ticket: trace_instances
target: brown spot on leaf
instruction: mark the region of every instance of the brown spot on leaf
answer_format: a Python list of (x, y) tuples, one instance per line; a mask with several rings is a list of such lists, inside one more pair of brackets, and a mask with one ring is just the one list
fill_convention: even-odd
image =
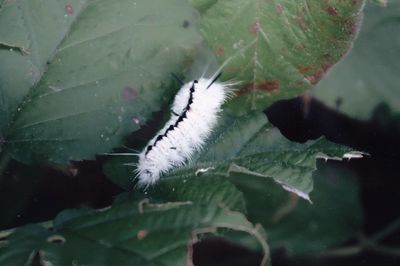
[(130, 102), (131, 102), (137, 98), (138, 94), (138, 90), (132, 87), (128, 86), (123, 89), (123, 91), (122, 96), (125, 101)]
[(149, 233), (145, 230), (139, 230), (137, 234), (137, 238), (140, 240), (144, 239), (147, 235)]
[(357, 24), (351, 19), (347, 19), (342, 22), (344, 25), (346, 33), (350, 35), (354, 35), (357, 31)]
[(281, 15), (282, 14), (284, 9), (282, 5), (281, 4), (277, 4), (276, 7), (276, 11), (277, 15)]
[(253, 86), (253, 84), (251, 83), (247, 84), (245, 84), (245, 85), (241, 87), (239, 91), (235, 91), (235, 95), (238, 96), (242, 96), (248, 93), (252, 90)]
[(308, 25), (307, 25), (306, 21), (305, 21), (303, 16), (296, 16), (296, 19), (301, 29), (305, 31), (306, 30), (308, 29)]
[(301, 67), (297, 67), (298, 72), (302, 74), (303, 74), (310, 71), (314, 69), (314, 67), (310, 66), (303, 66)]
[(330, 6), (326, 8), (326, 12), (331, 16), (336, 16), (338, 15), (338, 11), (336, 7)]
[(66, 6), (65, 4), (64, 10), (65, 8), (65, 12), (69, 15), (72, 15), (74, 11), (72, 5), (71, 4), (67, 4)]
[(253, 83), (249, 83), (241, 87), (239, 91), (235, 92), (236, 96), (242, 96), (254, 90), (262, 90), (270, 92), (272, 91), (279, 90), (280, 86), (280, 84), (279, 80), (274, 80), (270, 81), (266, 80), (261, 81), (261, 82), (254, 85)]
[(259, 90), (266, 90), (270, 92), (272, 91), (279, 90), (280, 86), (280, 84), (279, 80), (274, 80), (270, 81), (266, 80), (264, 80), (262, 81), (256, 85), (256, 89)]
[(251, 34), (256, 35), (258, 33), (260, 29), (260, 25), (259, 21), (257, 21), (255, 22), (248, 27), (248, 30)]
[(216, 55), (220, 56), (224, 55), (225, 51), (223, 46), (219, 46), (216, 51)]
[(311, 84), (315, 85), (333, 65), (333, 64), (330, 63), (331, 59), (331, 55), (329, 53), (325, 53), (322, 58), (320, 66), (303, 66), (297, 67), (298, 72), (304, 75), (304, 76)]
[(321, 66), (322, 70), (325, 72), (327, 72), (332, 66), (331, 62), (330, 64), (331, 55), (328, 53), (327, 53), (323, 55), (323, 60)]
[(315, 73), (310, 75), (306, 75), (305, 78), (313, 85), (317, 84), (318, 82), (322, 77), (324, 73), (324, 71), (320, 70)]

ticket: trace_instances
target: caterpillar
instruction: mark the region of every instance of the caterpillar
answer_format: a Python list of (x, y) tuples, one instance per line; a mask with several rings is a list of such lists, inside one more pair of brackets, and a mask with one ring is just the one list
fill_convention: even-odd
[(220, 72), (209, 79), (205, 78), (190, 81), (183, 85), (176, 95), (171, 110), (171, 116), (164, 126), (148, 143), (141, 153), (137, 154), (139, 158), (136, 171), (138, 180), (138, 186), (146, 188), (158, 181), (161, 175), (176, 167), (182, 166), (192, 159), (193, 154), (202, 148), (217, 122), (218, 114), (221, 110), (221, 107), (231, 93), (229, 88), (232, 84), (217, 82), (217, 79), (221, 76)]

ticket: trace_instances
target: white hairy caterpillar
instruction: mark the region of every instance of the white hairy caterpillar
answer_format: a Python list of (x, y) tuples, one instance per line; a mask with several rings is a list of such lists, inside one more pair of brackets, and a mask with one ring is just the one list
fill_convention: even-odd
[(215, 81), (220, 77), (221, 72), (210, 79), (202, 78), (191, 81), (183, 85), (176, 95), (171, 110), (171, 117), (162, 129), (151, 139), (142, 152), (138, 154), (139, 159), (136, 169), (139, 187), (147, 187), (158, 181), (161, 175), (176, 167), (183, 166), (186, 162), (190, 160), (194, 153), (201, 149), (216, 124), (221, 107), (228, 97), (230, 92), (229, 88), (230, 84)]

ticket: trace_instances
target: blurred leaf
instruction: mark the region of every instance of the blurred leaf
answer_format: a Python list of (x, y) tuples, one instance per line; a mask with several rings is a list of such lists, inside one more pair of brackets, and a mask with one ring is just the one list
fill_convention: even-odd
[(321, 162), (314, 176), (314, 188), (311, 194), (312, 204), (300, 199), (294, 194), (277, 189), (273, 183), (267, 180), (258, 179), (253, 176), (246, 177), (237, 175), (230, 178), (244, 194), (249, 218), (253, 223), (261, 223), (266, 231), (271, 249), (283, 248), (288, 256), (305, 256), (316, 255), (320, 252), (325, 251), (330, 247), (340, 244), (357, 234), (361, 230), (362, 216), (357, 183), (352, 172), (334, 167)]
[(201, 13), (201, 32), (221, 63), (231, 59), (224, 71), (224, 79), (232, 79), (244, 82), (231, 106), (238, 112), (246, 112), (249, 108), (261, 110), (279, 99), (292, 97), (300, 94), (318, 82), (325, 74), (350, 48), (359, 26), (364, 1), (360, 0), (352, 1), (333, 0), (329, 1), (311, 0), (303, 1), (277, 1), (241, 0), (225, 1), (203, 0), (191, 0)]
[[(268, 247), (259, 231), (240, 213), (230, 211), (212, 204), (203, 205), (193, 204), (189, 202), (176, 202), (164, 204), (153, 204), (134, 202), (130, 203), (117, 205), (108, 210), (84, 215), (67, 220), (55, 231), (46, 231), (32, 238), (32, 231), (24, 228), (19, 229), (10, 237), (7, 245), (0, 250), (0, 265), (21, 265), (29, 260), (30, 254), (35, 254), (44, 262), (54, 265), (75, 265), (79, 264), (102, 265), (184, 265), (191, 262), (191, 249), (196, 240), (197, 235), (208, 232), (215, 232), (220, 228), (235, 230), (246, 232), (256, 238), (267, 254)], [(30, 239), (30, 245), (23, 240)]]
[(380, 104), (388, 105), (394, 112), (400, 112), (400, 87), (398, 79), (398, 74), (400, 71), (400, 63), (398, 59), (400, 56), (400, 39), (398, 33), (400, 29), (400, 1), (388, 1), (387, 7), (382, 7), (371, 4), (365, 8), (365, 19), (358, 38), (355, 43), (354, 47), (347, 57), (341, 62), (337, 66), (328, 77), (321, 82), (313, 92), (314, 96), (330, 106), (337, 108), (341, 111), (356, 118), (362, 119), (366, 119), (370, 118), (374, 110)]
[[(5, 140), (4, 149), (16, 159), (25, 162), (48, 162), (65, 163), (69, 161), (93, 158), (95, 154), (105, 152), (118, 145), (125, 136), (145, 124), (153, 112), (159, 109), (172, 93), (170, 72), (179, 72), (185, 64), (189, 63), (194, 49), (200, 40), (198, 32), (196, 11), (183, 0), (165, 1), (158, 0), (118, 1), (118, 4), (107, 0), (91, 1), (81, 10), (81, 4), (70, 3), (63, 5), (49, 3), (33, 4), (28, 1), (18, 0), (4, 3), (1, 8), (0, 21), (11, 17), (17, 22), (0, 23), (0, 32), (9, 32), (0, 42), (14, 42), (14, 46), (22, 45), (26, 39), (33, 38), (34, 44), (21, 46), (27, 53), (23, 53), (0, 46), (0, 101), (11, 103), (2, 105), (1, 116), (7, 118), (2, 125), (2, 136)], [(37, 76), (25, 82), (23, 87), (17, 84), (23, 80), (18, 77), (33, 73)], [(16, 91), (21, 87), (21, 91), (11, 102), (8, 91)], [(23, 29), (23, 35), (20, 31), (10, 32), (9, 24)], [(34, 59), (36, 71), (29, 71), (26, 66), (31, 66)], [(26, 26), (19, 19), (28, 21)], [(9, 75), (16, 70), (17, 76)], [(9, 119), (11, 112), (14, 118)], [(38, 47), (47, 53), (41, 52)]]
[(388, 0), (371, 0), (371, 2), (378, 4), (382, 6), (387, 6), (388, 2)]

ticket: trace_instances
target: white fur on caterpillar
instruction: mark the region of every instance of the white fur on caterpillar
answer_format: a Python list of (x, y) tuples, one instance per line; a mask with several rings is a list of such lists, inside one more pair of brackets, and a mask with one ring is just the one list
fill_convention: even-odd
[(216, 82), (220, 74), (211, 79), (200, 78), (199, 80), (194, 80), (184, 84), (175, 97), (171, 112), (171, 118), (165, 125), (147, 145), (139, 155), (139, 159), (137, 169), (138, 185), (141, 187), (147, 187), (158, 181), (161, 175), (176, 167), (182, 166), (191, 159), (192, 155), (202, 147), (216, 124), (221, 107), (229, 95), (229, 88), (228, 84)]

